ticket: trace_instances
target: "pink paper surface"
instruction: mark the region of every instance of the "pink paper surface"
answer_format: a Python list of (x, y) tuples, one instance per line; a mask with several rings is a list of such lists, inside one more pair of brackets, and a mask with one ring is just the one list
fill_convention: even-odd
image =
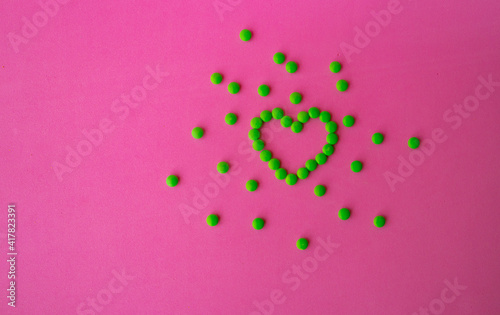
[[(0, 4), (0, 29), (4, 39), (0, 43), (0, 133), (2, 156), (0, 167), (0, 255), (5, 256), (0, 268), (3, 295), (0, 305), (0, 314), (427, 314), (499, 314), (499, 213), (500, 29), (500, 3), (492, 1), (269, 1), (76, 1), (43, 7), (36, 1), (5, 1)], [(278, 105), (292, 116), (313, 106), (330, 111), (338, 124), (347, 113), (356, 117), (355, 127), (338, 129), (340, 140), (331, 159), (292, 188), (279, 180), (251, 148), (247, 135), (251, 118)], [(299, 134), (268, 124), (267, 145), (289, 170), (294, 170), (321, 150), (327, 132), (316, 119)], [(7, 207), (16, 204), (16, 308), (8, 307)], [(298, 73), (290, 74), (271, 60), (277, 50), (299, 64)], [(405, 142), (412, 136), (433, 140), (426, 142), (427, 152), (410, 150)], [(224, 159), (232, 165), (231, 175), (216, 177), (216, 164)], [(211, 212), (220, 215), (220, 225), (210, 228), (204, 221)], [(297, 90), (305, 97), (300, 105), (289, 104), (288, 95)], [(352, 209), (351, 219), (342, 222), (336, 214), (342, 206)], [(309, 249), (300, 252), (294, 244), (300, 236), (310, 239)], [(246, 192), (245, 182), (253, 177), (261, 185), (255, 193)], [(256, 232), (250, 224), (257, 216), (265, 218), (266, 228)], [(240, 118), (235, 126), (225, 125), (223, 116), (232, 111)], [(238, 33), (245, 27), (255, 34), (249, 43), (240, 41)], [(387, 226), (378, 230), (372, 223), (375, 215), (387, 216)], [(384, 132), (386, 141), (377, 147), (370, 140), (373, 132)], [(181, 183), (175, 188), (166, 187), (165, 178), (177, 173)], [(348, 80), (351, 87), (342, 94), (334, 88), (338, 79)], [(222, 85), (212, 85), (209, 75), (217, 71), (225, 75)], [(227, 92), (228, 82), (240, 82), (242, 91), (234, 96)], [(203, 126), (206, 135), (198, 141), (191, 137), (192, 127)], [(271, 85), (271, 94), (264, 98), (256, 94), (259, 84)], [(353, 173), (348, 165), (354, 160), (364, 161), (363, 172)], [(327, 194), (320, 199), (312, 193), (317, 184), (327, 185)], [(343, 64), (341, 73), (331, 74), (328, 65), (335, 59)], [(67, 161), (68, 150), (79, 150), (88, 155), (79, 158)], [(402, 159), (420, 164), (397, 173)], [(86, 131), (97, 138), (95, 144), (86, 147)], [(389, 173), (400, 178), (391, 187), (386, 178)], [(364, 43), (358, 30), (372, 34)], [(133, 93), (140, 101), (124, 101)], [(40, 25), (30, 29), (25, 19)]]

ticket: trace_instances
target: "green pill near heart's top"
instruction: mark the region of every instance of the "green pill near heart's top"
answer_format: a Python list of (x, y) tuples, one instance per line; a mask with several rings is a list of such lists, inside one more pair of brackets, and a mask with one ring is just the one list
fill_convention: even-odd
[(302, 95), (298, 92), (293, 92), (292, 94), (291, 92), (289, 99), (290, 97), (290, 102), (293, 104), (299, 104), (302, 100)]
[(302, 131), (303, 129), (303, 124), (297, 121), (295, 122), (293, 122), (291, 126), (291, 130), (295, 133), (298, 133)]
[(261, 128), (262, 124), (263, 124), (263, 120), (259, 117), (255, 117), (251, 120), (250, 124), (252, 128), (257, 129)]
[(263, 110), (260, 115), (260, 119), (261, 118), (263, 122), (269, 122), (272, 118), (273, 117), (271, 112), (268, 110)]
[(237, 118), (236, 114), (232, 113), (228, 113), (225, 117), (225, 122), (229, 125), (233, 125), (237, 122)]
[(247, 29), (243, 29), (240, 33), (240, 35), (239, 35), (241, 40), (244, 41), (249, 41), (251, 39), (252, 35), (251, 31)]
[(334, 132), (336, 132), (338, 128), (338, 127), (337, 123), (333, 121), (330, 121), (326, 123), (325, 128), (329, 133)]
[(280, 52), (276, 52), (278, 53), (275, 53), (273, 57), (273, 61), (277, 64), (280, 64), (284, 63), (284, 62), (286, 58), (284, 54)]
[(270, 90), (269, 86), (264, 84), (265, 85), (260, 85), (258, 88), (258, 93), (259, 95), (264, 97), (268, 95), (269, 95), (270, 91)]
[(240, 86), (239, 84), (235, 82), (232, 82), (228, 84), (228, 89), (229, 93), (234, 94), (238, 93), (240, 90)]
[(272, 111), (272, 115), (274, 119), (280, 119), (284, 116), (284, 112), (283, 109), (279, 108), (274, 108)]
[(321, 122), (326, 123), (330, 121), (331, 119), (331, 115), (330, 113), (326, 111), (323, 111), (321, 112), (319, 117)]
[(194, 127), (192, 130), (192, 134), (193, 138), (198, 139), (202, 138), (204, 134), (204, 130), (200, 127)]
[(314, 118), (318, 118), (320, 115), (320, 110), (316, 107), (311, 107), (308, 112), (310, 117), (314, 119)]
[(221, 74), (219, 73), (213, 73), (211, 76), (211, 82), (214, 84), (219, 84), (221, 83), (223, 78)]
[(282, 117), (280, 121), (282, 126), (286, 128), (290, 127), (292, 125), (293, 121), (293, 119), (289, 116), (286, 116)]
[(286, 64), (286, 71), (290, 73), (295, 73), (297, 71), (298, 67), (297, 63), (293, 61), (291, 61)]
[(300, 111), (302, 112), (299, 112), (297, 116), (297, 120), (302, 123), (306, 123), (308, 122), (310, 117), (308, 113), (309, 112), (304, 111)]

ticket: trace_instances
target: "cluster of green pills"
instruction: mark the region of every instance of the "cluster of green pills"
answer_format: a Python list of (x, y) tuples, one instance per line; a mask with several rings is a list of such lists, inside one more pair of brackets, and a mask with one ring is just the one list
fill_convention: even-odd
[[(337, 81), (336, 86), (337, 90), (341, 92), (343, 92), (347, 90), (349, 86), (348, 82), (345, 80), (341, 79)], [(338, 73), (341, 71), (342, 67), (341, 63), (337, 61), (334, 61), (330, 63), (329, 68), (332, 73)]]
[[(210, 226), (216, 226), (219, 222), (220, 220), (218, 215), (214, 214), (211, 214), (207, 216), (206, 221), (207, 225)], [(257, 218), (255, 218), (252, 222), (252, 227), (256, 230), (260, 230), (264, 227), (265, 223), (264, 219), (263, 219), (259, 217)]]

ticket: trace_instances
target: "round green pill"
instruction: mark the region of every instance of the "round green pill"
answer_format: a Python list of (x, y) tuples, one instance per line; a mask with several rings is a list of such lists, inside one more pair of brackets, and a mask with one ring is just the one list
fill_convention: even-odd
[(383, 227), (385, 225), (386, 221), (385, 217), (383, 216), (376, 216), (373, 221), (375, 226), (379, 228)]
[(237, 118), (236, 114), (232, 113), (228, 113), (225, 117), (225, 122), (229, 125), (233, 125), (237, 122)]
[(311, 107), (308, 112), (311, 119), (312, 118), (318, 118), (320, 115), (320, 110), (316, 107)]
[(263, 122), (269, 122), (272, 118), (272, 114), (269, 110), (265, 110), (261, 112), (260, 117), (261, 118)]
[(350, 115), (346, 115), (345, 117), (344, 115), (343, 121), (343, 125), (346, 127), (351, 127), (353, 126), (355, 122), (355, 118), (354, 117)]
[(335, 133), (330, 133), (328, 134), (326, 139), (328, 144), (334, 145), (338, 142), (339, 138), (337, 134)]
[(296, 245), (299, 250), (303, 250), (307, 249), (308, 245), (309, 245), (309, 241), (307, 239), (303, 238), (299, 238), (296, 243)]
[(351, 170), (354, 172), (360, 172), (362, 170), (363, 166), (361, 162), (356, 160), (351, 163)]
[(290, 102), (293, 104), (299, 104), (302, 100), (302, 95), (298, 92), (293, 92), (292, 94), (291, 92), (289, 99), (290, 97)]
[(281, 164), (280, 160), (279, 160), (275, 158), (271, 158), (273, 159), (269, 160), (268, 165), (271, 170), (278, 170), (280, 168)]
[(234, 94), (238, 93), (240, 90), (240, 86), (239, 84), (235, 82), (232, 82), (228, 84), (228, 89), (229, 93)]
[(304, 167), (297, 169), (297, 177), (300, 179), (306, 179), (308, 177), (309, 173), (308, 169)]
[(170, 187), (174, 187), (178, 185), (179, 180), (178, 176), (174, 175), (169, 175), (166, 180), (166, 184)]
[(297, 71), (298, 67), (297, 63), (293, 61), (289, 61), (288, 63), (287, 61), (286, 67), (286, 71), (290, 73), (295, 73)]
[(297, 183), (298, 179), (297, 175), (296, 175), (292, 173), (293, 174), (288, 174), (286, 177), (286, 183), (289, 185), (295, 185)]
[(263, 150), (265, 145), (264, 141), (260, 139), (256, 140), (255, 140), (252, 145), (254, 149), (254, 150), (259, 151)]
[(274, 119), (280, 119), (284, 116), (284, 112), (283, 109), (279, 108), (274, 108), (272, 111), (272, 115)]
[(340, 72), (342, 66), (341, 65), (338, 61), (333, 61), (332, 63), (331, 61), (330, 67), (329, 65), (330, 70), (332, 73), (336, 73)]
[(325, 128), (327, 131), (331, 133), (332, 132), (336, 132), (338, 128), (338, 127), (337, 123), (333, 121), (330, 121), (326, 123)]
[(291, 126), (291, 130), (295, 133), (298, 133), (302, 131), (303, 129), (303, 124), (301, 122), (295, 121), (297, 122), (293, 122)]
[(375, 144), (381, 144), (384, 140), (384, 136), (380, 133), (376, 133), (374, 134), (373, 134), (372, 138), (372, 142)]
[(227, 173), (229, 170), (229, 164), (227, 162), (223, 161), (218, 163), (217, 168), (218, 172), (222, 174)]
[(263, 120), (259, 117), (255, 117), (251, 120), (250, 124), (252, 128), (257, 129), (261, 128), (263, 124)]
[(321, 165), (325, 164), (327, 160), (327, 156), (323, 153), (320, 153), (316, 155), (315, 159), (318, 164)]
[(219, 73), (213, 73), (211, 76), (211, 82), (214, 84), (219, 84), (221, 83), (223, 78), (221, 74)]
[(277, 64), (281, 64), (284, 63), (285, 59), (285, 55), (283, 53), (279, 52), (278, 52), (276, 53), (275, 53), (273, 57), (273, 61)]
[(314, 190), (314, 194), (319, 197), (324, 196), (326, 192), (326, 187), (323, 185), (318, 185), (316, 186), (315, 186)]
[(345, 220), (349, 219), (349, 218), (351, 214), (350, 210), (346, 208), (341, 208), (338, 212), (338, 216), (341, 220)]
[(264, 151), (261, 151), (260, 155), (260, 159), (265, 162), (267, 162), (271, 160), (272, 156), (272, 155), (271, 151), (267, 150), (262, 150)]
[(347, 90), (348, 88), (348, 82), (342, 79), (338, 81), (337, 80), (336, 86), (337, 90), (342, 92)]
[(287, 128), (291, 126), (293, 122), (293, 119), (289, 116), (285, 116), (281, 118), (280, 122), (283, 127)]
[(251, 192), (255, 191), (256, 189), (257, 191), (258, 185), (258, 184), (256, 180), (250, 179), (252, 180), (248, 180), (246, 184), (246, 189)]
[(297, 116), (297, 120), (302, 123), (306, 123), (308, 122), (310, 117), (308, 113), (309, 112), (304, 111), (300, 111), (302, 112), (299, 112)]
[(420, 145), (420, 140), (418, 138), (414, 137), (413, 137), (408, 140), (408, 146), (412, 149), (417, 149)]
[(275, 171), (275, 177), (280, 180), (281, 180), (285, 179), (287, 175), (287, 171), (285, 169), (281, 168), (280, 168)]
[(334, 153), (334, 149), (333, 145), (329, 144), (327, 144), (323, 146), (322, 150), (325, 155), (330, 156)]
[(217, 225), (219, 221), (219, 217), (218, 216), (214, 214), (211, 214), (207, 216), (206, 221), (209, 226), (215, 226)]
[(260, 85), (258, 88), (258, 93), (259, 95), (264, 97), (268, 95), (269, 95), (270, 91), (270, 89), (268, 85)]
[(257, 230), (261, 230), (264, 226), (265, 223), (263, 219), (261, 218), (255, 218), (252, 223), (253, 228)]
[(332, 116), (331, 117), (331, 113), (324, 111), (321, 112), (319, 117), (321, 122), (326, 123), (330, 121)]
[(193, 138), (198, 139), (202, 138), (204, 134), (204, 130), (200, 127), (196, 127), (192, 129), (192, 134)]
[(318, 165), (319, 164), (315, 161), (317, 160), (310, 159), (308, 160), (307, 160), (305, 164), (306, 168), (310, 171), (312, 171), (316, 170), (316, 169)]
[(243, 29), (240, 33), (240, 35), (239, 35), (241, 40), (244, 41), (249, 41), (251, 39), (252, 35), (251, 31), (247, 29)]
[(250, 130), (249, 131), (248, 136), (250, 140), (257, 140), (259, 139), (261, 134), (259, 130), (257, 129), (252, 129)]

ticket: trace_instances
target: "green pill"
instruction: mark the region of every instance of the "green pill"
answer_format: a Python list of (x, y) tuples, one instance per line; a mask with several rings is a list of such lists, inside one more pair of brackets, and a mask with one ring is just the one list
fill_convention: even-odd
[(166, 184), (170, 187), (174, 187), (178, 185), (179, 180), (178, 176), (174, 175), (169, 175), (166, 180)]
[(258, 93), (259, 95), (264, 97), (268, 95), (269, 95), (270, 91), (270, 89), (268, 85), (260, 85), (258, 88)]
[(259, 130), (257, 129), (252, 129), (250, 130), (249, 131), (248, 136), (250, 140), (257, 140), (259, 139), (261, 134)]
[(383, 227), (385, 225), (386, 221), (385, 217), (383, 216), (376, 216), (374, 219), (374, 225), (379, 228)]
[(300, 179), (306, 179), (308, 177), (309, 173), (308, 169), (304, 167), (297, 169), (297, 177)]
[(414, 137), (413, 137), (408, 140), (408, 146), (412, 149), (417, 149), (420, 145), (420, 140), (418, 138)]
[(240, 90), (240, 86), (239, 84), (235, 82), (232, 82), (228, 84), (228, 89), (229, 93), (234, 94), (238, 93)]
[(256, 230), (261, 230), (264, 226), (265, 223), (263, 219), (261, 218), (255, 218), (252, 223), (253, 228)]
[(240, 35), (239, 35), (241, 40), (244, 41), (249, 41), (251, 39), (252, 35), (251, 31), (247, 29), (243, 29), (240, 33)]
[(288, 174), (286, 177), (286, 183), (289, 185), (295, 185), (297, 183), (298, 179), (297, 175), (293, 174)]
[(308, 122), (310, 117), (308, 113), (309, 112), (304, 111), (300, 111), (302, 112), (299, 112), (297, 116), (297, 120), (302, 123), (306, 123)]
[(254, 150), (259, 151), (263, 150), (265, 145), (264, 141), (260, 139), (256, 140), (255, 140), (252, 145)]
[(217, 168), (218, 172), (222, 174), (227, 173), (229, 170), (229, 164), (227, 162), (223, 161), (218, 163)]
[(286, 71), (290, 73), (295, 73), (297, 71), (298, 67), (297, 63), (293, 61), (289, 61), (288, 63), (287, 61), (286, 67)]
[(236, 114), (232, 113), (228, 113), (225, 117), (225, 122), (229, 125), (233, 125), (237, 122), (237, 118)]
[(219, 217), (218, 216), (214, 214), (211, 214), (207, 216), (206, 221), (209, 226), (215, 226), (217, 225), (219, 221)]
[(321, 112), (319, 117), (321, 122), (326, 123), (328, 123), (331, 119), (331, 113), (324, 111)]
[(334, 145), (338, 142), (339, 138), (337, 134), (335, 133), (330, 133), (328, 134), (326, 139), (328, 144)]
[(204, 130), (200, 127), (196, 127), (192, 129), (192, 134), (193, 138), (198, 139), (202, 138), (204, 134)]
[(271, 170), (278, 170), (280, 168), (281, 164), (280, 160), (279, 160), (275, 158), (271, 158), (273, 159), (269, 160), (268, 165)]
[(323, 185), (318, 185), (316, 186), (315, 186), (314, 190), (314, 194), (319, 197), (324, 196), (326, 192), (326, 187)]
[(292, 94), (291, 92), (289, 99), (290, 97), (290, 102), (293, 104), (299, 104), (302, 100), (302, 95), (298, 92), (293, 92)]
[(261, 128), (263, 124), (263, 120), (259, 117), (255, 117), (251, 120), (250, 124), (252, 128), (257, 129)]
[(373, 134), (372, 138), (372, 142), (375, 144), (381, 144), (384, 140), (384, 136), (380, 133), (376, 133), (374, 134)]
[(305, 165), (306, 167), (310, 172), (316, 170), (318, 165), (319, 164), (315, 161), (317, 160), (310, 159), (306, 161)]
[(360, 172), (362, 170), (363, 166), (361, 162), (359, 161), (353, 161), (351, 164), (351, 170), (354, 172)]
[(280, 119), (284, 116), (284, 112), (283, 109), (279, 108), (274, 108), (272, 111), (272, 115), (274, 119)]
[(256, 180), (250, 179), (252, 180), (248, 180), (246, 184), (246, 189), (251, 192), (255, 191), (256, 189), (257, 191), (258, 185), (258, 184)]
[(303, 124), (297, 121), (295, 122), (293, 122), (291, 126), (291, 130), (295, 133), (298, 133), (302, 131), (303, 129)]
[(287, 128), (291, 126), (293, 122), (293, 119), (289, 116), (285, 116), (281, 118), (280, 122), (283, 127)]
[(354, 117), (350, 115), (346, 115), (343, 119), (343, 125), (346, 127), (352, 127), (354, 125), (355, 121)]
[(336, 73), (340, 72), (342, 66), (341, 65), (338, 61), (333, 61), (332, 63), (331, 61), (330, 67), (329, 65), (330, 70), (332, 73)]
[(261, 112), (260, 117), (261, 118), (263, 122), (269, 122), (272, 118), (272, 114), (269, 110), (265, 110)]
[(346, 208), (341, 208), (338, 212), (338, 216), (341, 220), (345, 220), (349, 219), (349, 218), (351, 214), (350, 210)]
[(327, 145), (324, 145), (322, 149), (323, 153), (327, 156), (331, 156), (334, 152), (334, 148), (333, 145), (329, 144), (325, 144)]
[(271, 160), (272, 156), (272, 155), (271, 151), (267, 150), (262, 150), (264, 151), (261, 151), (260, 155), (260, 159), (265, 162), (267, 162)]
[(308, 112), (310, 117), (314, 119), (314, 118), (318, 118), (320, 115), (320, 110), (316, 107), (311, 107)]
[(279, 52), (278, 52), (276, 53), (275, 53), (273, 57), (273, 61), (277, 64), (281, 64), (284, 63), (285, 59), (285, 55), (283, 53)]
[(337, 90), (342, 92), (347, 90), (348, 88), (348, 82), (344, 80), (340, 79), (342, 80), (337, 81), (336, 86)]
[(287, 175), (287, 171), (285, 169), (281, 168), (280, 168), (275, 171), (275, 177), (280, 180), (281, 180), (285, 179)]
[(326, 123), (325, 128), (327, 131), (331, 133), (332, 132), (336, 132), (338, 128), (338, 127), (337, 123), (333, 121), (330, 121)]
[(221, 74), (219, 73), (213, 73), (211, 76), (211, 82), (214, 84), (220, 84), (222, 82), (222, 78), (223, 78)]
[(323, 153), (320, 153), (316, 155), (315, 159), (318, 164), (321, 165), (325, 164), (327, 160), (327, 156)]
[(299, 238), (296, 243), (296, 245), (299, 250), (303, 250), (307, 249), (308, 245), (309, 245), (309, 241), (307, 239), (303, 238)]

